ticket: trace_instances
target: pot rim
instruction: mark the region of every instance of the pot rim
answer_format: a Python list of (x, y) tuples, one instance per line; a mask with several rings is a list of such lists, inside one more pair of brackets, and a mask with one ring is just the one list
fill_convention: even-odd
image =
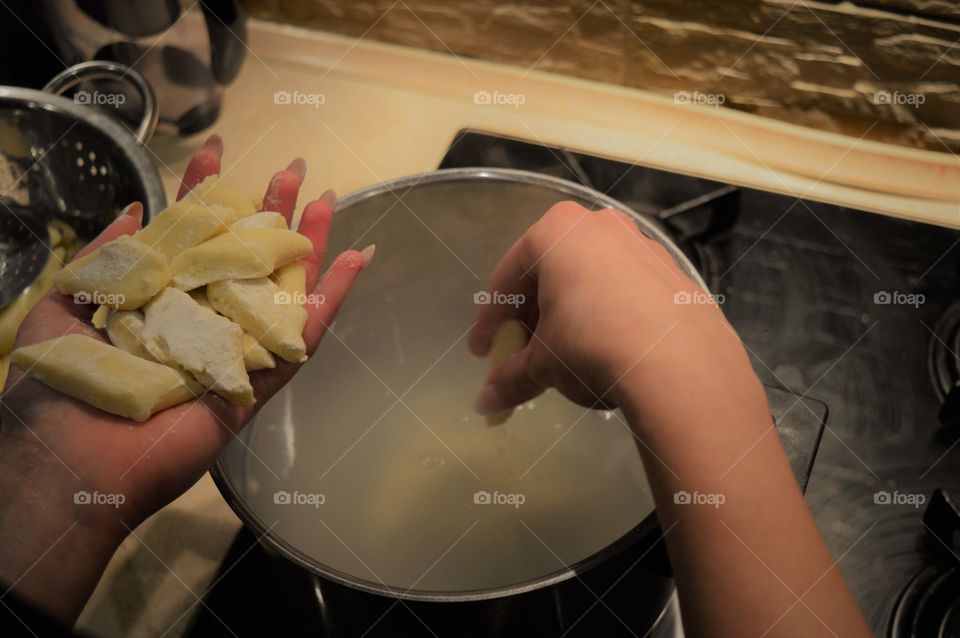
[[(490, 600), (512, 596), (552, 586), (580, 575), (622, 553), (654, 532), (658, 525), (655, 509), (639, 523), (602, 549), (566, 567), (523, 582), (486, 589), (447, 591), (397, 588), (340, 571), (315, 560), (293, 546), (278, 535), (248, 507), (228, 479), (221, 454), (210, 471), (211, 477), (227, 503), (242, 522), (254, 531), (259, 542), (263, 542), (289, 560), (313, 574), (353, 589), (401, 600), (432, 602), (466, 602)], [(687, 275), (706, 290), (706, 286), (697, 270), (656, 221), (642, 216), (623, 204), (595, 190), (560, 178), (522, 170), (478, 167), (468, 168), (444, 169), (397, 178), (356, 191), (339, 202), (338, 209), (348, 206), (399, 188), (405, 189), (416, 185), (447, 182), (465, 179), (488, 179), (546, 186), (628, 214), (647, 236), (663, 244)], [(641, 554), (640, 559), (655, 546), (655, 542)]]
[(139, 177), (145, 195), (143, 220), (144, 226), (155, 214), (166, 208), (166, 195), (157, 167), (148, 155), (146, 149), (137, 142), (134, 134), (113, 118), (92, 108), (77, 104), (66, 98), (39, 90), (8, 86), (0, 86), (0, 106), (18, 106), (27, 110), (42, 110), (82, 121), (98, 132), (106, 136), (114, 143), (116, 148), (132, 166)]

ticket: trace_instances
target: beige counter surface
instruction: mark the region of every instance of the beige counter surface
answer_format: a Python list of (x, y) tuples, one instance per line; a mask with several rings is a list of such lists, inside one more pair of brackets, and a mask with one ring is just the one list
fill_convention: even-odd
[[(211, 130), (225, 138), (224, 178), (232, 183), (261, 191), (273, 173), (299, 154), (309, 165), (300, 203), (332, 186), (340, 195), (392, 178), (435, 169), (458, 130), (472, 128), (581, 150), (633, 162), (944, 225), (960, 226), (960, 159), (952, 155), (894, 147), (810, 130), (719, 108), (678, 104), (668, 98), (633, 90), (498, 65), (253, 21), (247, 59), (238, 80), (227, 89), (222, 117)], [(101, 636), (181, 636), (240, 524), (207, 476), (182, 497), (146, 522), (123, 544), (78, 626)], [(158, 137), (150, 145), (171, 199), (190, 154), (204, 137), (186, 139)]]

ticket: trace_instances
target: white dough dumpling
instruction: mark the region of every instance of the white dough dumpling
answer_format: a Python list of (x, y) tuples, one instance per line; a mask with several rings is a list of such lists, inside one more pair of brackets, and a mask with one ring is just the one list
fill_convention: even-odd
[(145, 307), (143, 337), (145, 347), (157, 359), (167, 364), (180, 367), (191, 374), (205, 387), (236, 405), (251, 406), (255, 400), (243, 360), (241, 328), (230, 320), (199, 304), (188, 294), (175, 288), (167, 288)]
[(159, 410), (191, 400), (202, 393), (203, 388), (192, 379), (167, 366), (138, 357), (92, 337), (75, 333), (17, 349), (12, 353), (12, 363), (46, 385), (68, 396), (78, 399), (107, 412), (143, 422)]
[(204, 179), (201, 183), (197, 185), (184, 197), (184, 201), (198, 201), (210, 205), (218, 204), (234, 210), (241, 217), (255, 214), (259, 208), (260, 202), (247, 192), (232, 186), (222, 181), (219, 176), (213, 175)]
[(173, 283), (177, 288), (187, 291), (213, 282), (231, 279), (248, 279), (268, 276), (278, 268), (309, 254), (313, 250), (312, 242), (304, 236), (291, 230), (255, 228), (231, 231), (213, 238), (180, 254), (172, 261)]
[[(273, 355), (250, 334), (244, 330), (241, 339), (241, 344), (245, 367), (248, 372), (265, 369), (274, 369), (276, 365)], [(190, 296), (199, 304), (215, 312), (217, 312), (207, 297), (206, 288), (190, 290)]]
[(143, 313), (138, 310), (132, 311), (115, 311), (107, 318), (105, 327), (108, 337), (113, 345), (133, 355), (152, 361), (158, 361), (146, 348), (143, 337), (143, 332), (145, 324)]
[(231, 229), (236, 230), (259, 228), (288, 229), (285, 218), (279, 212), (261, 212), (245, 217), (239, 219), (231, 224)]
[(152, 247), (163, 254), (170, 261), (186, 249), (191, 248), (227, 230), (230, 225), (241, 217), (234, 210), (218, 204), (208, 205), (202, 202), (183, 200), (166, 209), (153, 218), (147, 226), (133, 235), (134, 239)]
[(302, 336), (307, 318), (307, 310), (268, 277), (253, 279), (220, 281), (207, 286), (207, 295), (216, 310), (233, 320), (254, 337), (266, 348), (289, 362), (301, 362), (306, 360), (306, 347)]
[(98, 249), (68, 264), (54, 276), (53, 283), (60, 293), (85, 297), (88, 302), (103, 303), (112, 307), (127, 310), (139, 308), (153, 297), (170, 282), (171, 274), (166, 258), (159, 252), (129, 236), (122, 236), (102, 246)]

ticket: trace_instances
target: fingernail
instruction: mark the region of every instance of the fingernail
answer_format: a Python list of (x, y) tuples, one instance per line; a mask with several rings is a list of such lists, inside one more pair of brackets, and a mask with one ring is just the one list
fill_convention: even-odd
[(203, 146), (208, 149), (215, 151), (217, 155), (222, 156), (223, 150), (223, 144), (222, 139), (218, 134), (213, 134), (208, 137)]
[(321, 195), (320, 200), (328, 204), (332, 209), (336, 209), (337, 199), (337, 195), (333, 189), (329, 189)]
[(363, 259), (364, 267), (368, 266), (372, 260), (374, 256), (376, 247), (374, 243), (361, 250), (360, 254)]
[(287, 168), (287, 170), (295, 174), (301, 184), (303, 183), (307, 168), (305, 160), (301, 157), (297, 157), (291, 162)]
[(500, 399), (500, 394), (495, 384), (487, 384), (481, 390), (475, 399), (474, 408), (477, 413), (482, 416), (491, 416), (499, 413), (503, 411), (505, 407)]
[(118, 219), (126, 216), (134, 219), (139, 222), (142, 221), (143, 213), (143, 205), (139, 202), (133, 202), (123, 209)]

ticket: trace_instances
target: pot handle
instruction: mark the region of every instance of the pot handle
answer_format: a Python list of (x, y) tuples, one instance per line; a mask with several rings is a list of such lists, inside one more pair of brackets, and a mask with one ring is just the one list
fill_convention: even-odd
[(153, 135), (157, 127), (159, 115), (159, 107), (153, 90), (141, 74), (134, 69), (118, 63), (107, 61), (93, 60), (69, 67), (54, 77), (44, 86), (43, 90), (59, 95), (86, 81), (102, 79), (109, 79), (132, 84), (141, 95), (143, 103), (143, 116), (134, 134), (140, 144), (146, 144)]

